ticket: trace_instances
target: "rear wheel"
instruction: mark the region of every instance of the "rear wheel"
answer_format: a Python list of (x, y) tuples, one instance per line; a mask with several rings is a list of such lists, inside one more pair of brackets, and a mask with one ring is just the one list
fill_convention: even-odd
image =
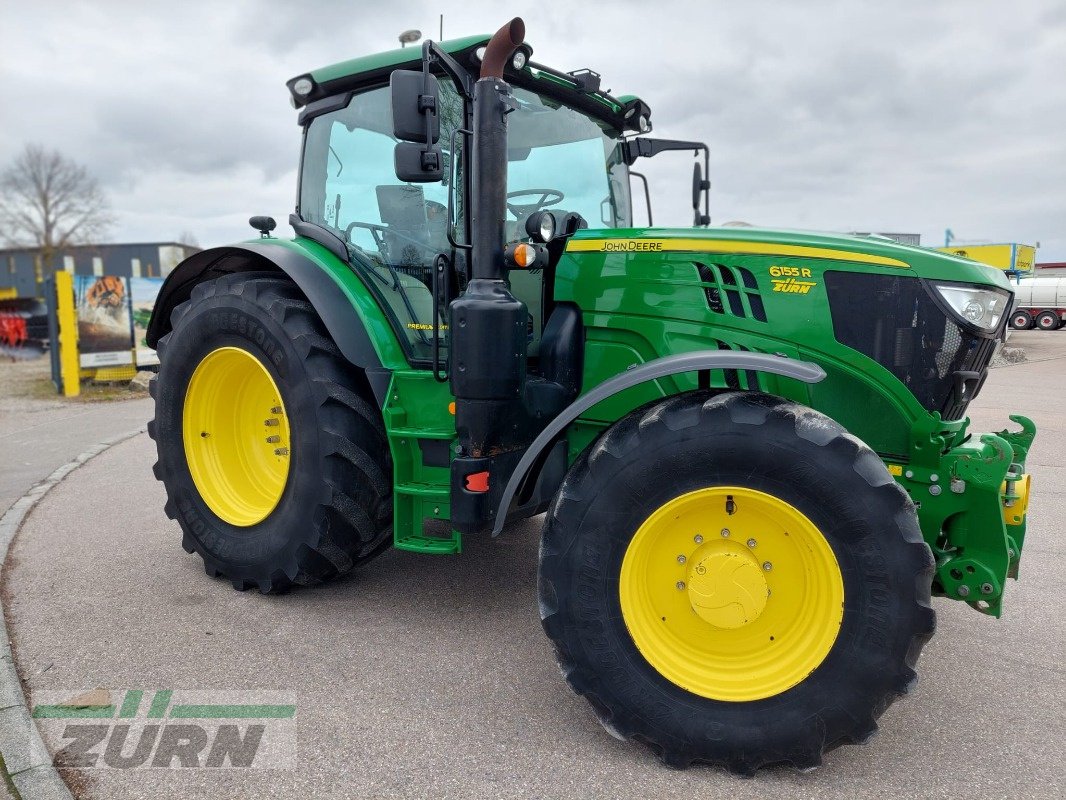
[(1041, 330), (1049, 331), (1058, 329), (1060, 325), (1060, 317), (1056, 312), (1050, 311), (1043, 311), (1036, 316), (1035, 325)]
[(570, 686), (588, 698), (608, 731), (649, 744), (667, 764), (715, 763), (745, 775), (770, 764), (785, 763), (804, 769), (819, 765), (823, 753), (842, 742), (863, 742), (876, 731), (876, 718), (914, 683), (916, 658), (935, 625), (929, 600), (933, 560), (918, 528), (913, 505), (874, 453), (829, 419), (809, 409), (767, 395), (695, 393), (672, 398), (631, 414), (610, 428), (573, 466), (547, 516), (541, 551), (540, 595), (542, 620)]
[(1019, 310), (1012, 313), (1010, 320), (1010, 325), (1012, 329), (1019, 330), (1026, 330), (1033, 326), (1033, 319), (1027, 312)]
[(208, 575), (228, 577), (235, 588), (273, 592), (334, 578), (382, 551), (391, 542), (391, 462), (382, 422), (361, 377), (341, 356), (312, 307), (292, 283), (271, 273), (242, 273), (199, 284), (172, 315), (173, 330), (158, 342), (161, 367), (150, 387), (157, 406), (149, 431), (156, 443), (159, 460), (153, 469), (167, 490), (166, 514), (181, 525), (184, 549), (202, 556)]

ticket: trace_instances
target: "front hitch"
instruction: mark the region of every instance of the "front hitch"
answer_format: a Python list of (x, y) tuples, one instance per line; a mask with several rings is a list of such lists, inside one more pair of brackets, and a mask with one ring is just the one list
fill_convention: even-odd
[(905, 470), (895, 469), (897, 480), (908, 492), (915, 502), (923, 535), (933, 551), (937, 565), (933, 583), (934, 593), (963, 601), (983, 613), (998, 617), (1001, 613), (1004, 585), (1008, 577), (1016, 579), (1026, 527), (1030, 477), (1025, 471), (1025, 460), (1037, 430), (1029, 418), (1013, 415), (1010, 420), (1021, 426), (1021, 430), (985, 434), (949, 449), (935, 464), (913, 464)]

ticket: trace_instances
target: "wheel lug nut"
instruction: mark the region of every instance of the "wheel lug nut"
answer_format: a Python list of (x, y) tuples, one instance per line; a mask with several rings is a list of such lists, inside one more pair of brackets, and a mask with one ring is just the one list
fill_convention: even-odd
[(275, 455), (282, 456), (290, 454), (288, 448), (276, 448), (274, 451)]
[(730, 535), (730, 530), (727, 528), (723, 528), (721, 531), (721, 536), (727, 539)]
[(265, 425), (269, 427), (279, 426), (280, 423), (278, 419), (274, 418), (269, 418), (264, 421)]
[(696, 544), (700, 544), (704, 541), (702, 535), (698, 534), (694, 536), (694, 541)]
[(755, 548), (757, 544), (757, 541), (753, 538), (749, 538), (746, 543), (749, 548)]
[(677, 559), (678, 563), (682, 564), (686, 562), (686, 556), (682, 554), (677, 556)]
[(266, 442), (274, 444), (280, 442), (280, 435), (273, 435), (266, 437)]
[(678, 581), (676, 584), (676, 588), (679, 590), (684, 590), (686, 586), (686, 585), (684, 581)]
[(762, 568), (763, 566), (764, 571), (771, 571), (772, 569), (772, 563), (768, 561), (767, 562), (763, 562)]
[(276, 414), (282, 414), (283, 410), (281, 406), (275, 406), (271, 408), (271, 413)]

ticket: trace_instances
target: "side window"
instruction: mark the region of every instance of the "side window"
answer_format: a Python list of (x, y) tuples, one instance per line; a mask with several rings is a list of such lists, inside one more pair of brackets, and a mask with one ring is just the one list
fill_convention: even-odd
[(449, 186), (458, 178), (459, 165), (449, 152), (452, 131), (462, 123), (462, 102), (449, 81), (441, 80), (442, 127), (441, 144), (445, 152), (445, 179), (438, 183), (406, 184), (395, 176), (393, 154), (396, 141), (392, 134), (391, 96), (388, 86), (355, 95), (346, 108), (315, 118), (307, 132), (301, 181), (300, 214), (304, 220), (330, 228), (352, 246), (354, 261), (363, 266), (370, 282), (394, 315), (402, 336), (408, 341), (416, 358), (427, 358), (432, 350), (432, 271), (438, 253), (450, 253), (448, 203)]

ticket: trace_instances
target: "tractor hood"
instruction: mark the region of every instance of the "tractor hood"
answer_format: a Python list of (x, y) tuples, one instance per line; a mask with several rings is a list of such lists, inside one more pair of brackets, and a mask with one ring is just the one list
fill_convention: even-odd
[(649, 254), (656, 252), (692, 252), (778, 256), (790, 258), (813, 258), (846, 262), (851, 270), (875, 269), (880, 271), (886, 268), (905, 270), (916, 277), (986, 285), (1012, 291), (1010, 282), (1000, 270), (966, 259), (926, 248), (904, 245), (882, 238), (796, 230), (739, 227), (735, 228), (664, 228), (580, 229), (568, 243), (567, 252), (625, 252)]

